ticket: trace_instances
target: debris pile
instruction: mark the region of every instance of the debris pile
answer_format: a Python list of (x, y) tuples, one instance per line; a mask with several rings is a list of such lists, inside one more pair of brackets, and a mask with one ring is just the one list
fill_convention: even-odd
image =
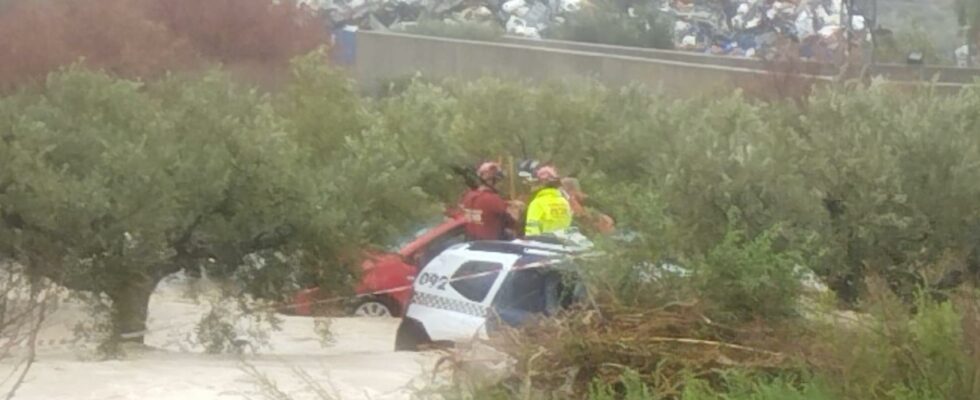
[[(850, 39), (852, 46), (861, 46), (870, 33), (869, 23), (858, 8), (852, 5), (849, 9), (845, 9), (842, 0), (727, 0), (717, 1), (695, 0), (664, 0), (660, 11), (674, 18), (674, 38), (676, 47), (680, 49), (735, 56), (765, 56), (781, 49), (783, 44), (795, 44), (799, 51), (799, 56), (805, 59), (830, 60)], [(847, 20), (849, 15), (850, 26), (841, 22)]]
[[(635, 17), (639, 8), (658, 10), (661, 16), (673, 26), (673, 42), (677, 49), (735, 56), (762, 57), (777, 51), (785, 44), (794, 44), (803, 59), (831, 60), (849, 39), (853, 46), (859, 46), (868, 38), (870, 23), (853, 4), (847, 11), (842, 0), (648, 0), (624, 6), (624, 14)], [(306, 0), (305, 4), (320, 9), (335, 27), (352, 27), (376, 30), (403, 30), (425, 20), (431, 20), (449, 23), (482, 23), (498, 26), (511, 35), (540, 39), (543, 32), (563, 23), (568, 16), (592, 5), (588, 0)], [(841, 21), (850, 19), (850, 27)]]
[(570, 397), (586, 391), (595, 378), (608, 382), (615, 381), (626, 370), (633, 370), (644, 376), (657, 376), (654, 390), (658, 393), (669, 393), (679, 388), (682, 382), (670, 379), (682, 379), (684, 371), (708, 378), (724, 369), (736, 366), (756, 370), (790, 370), (796, 365), (803, 349), (796, 342), (804, 333), (790, 324), (776, 328), (750, 324), (735, 327), (717, 323), (706, 317), (696, 303), (672, 303), (662, 308), (640, 309), (607, 304), (598, 311), (583, 311), (567, 315), (563, 318), (542, 320), (523, 329), (506, 331), (493, 340), (494, 346), (517, 360), (517, 368), (511, 373), (518, 389), (527, 384), (526, 377), (533, 377), (534, 388), (545, 392), (561, 392)]
[(564, 14), (577, 11), (582, 7), (581, 0), (306, 0), (304, 4), (322, 10), (334, 27), (355, 26), (361, 29), (385, 30), (402, 30), (422, 20), (437, 20), (449, 23), (461, 23), (466, 22), (496, 24), (505, 29), (508, 34), (533, 38), (541, 38), (541, 31), (562, 22)]

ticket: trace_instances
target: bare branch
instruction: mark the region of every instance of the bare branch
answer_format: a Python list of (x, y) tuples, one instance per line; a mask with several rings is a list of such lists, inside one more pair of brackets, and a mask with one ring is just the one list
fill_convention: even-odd
[(276, 382), (263, 373), (256, 367), (244, 359), (240, 359), (240, 369), (250, 377), (255, 380), (255, 384), (264, 398), (272, 400), (291, 400), (291, 397), (277, 386)]
[(23, 385), (30, 370), (36, 359), (37, 341), (38, 334), (46, 317), (47, 305), (47, 301), (41, 301), (38, 308), (37, 320), (30, 333), (28, 345), (28, 355), (24, 365), (19, 376), (12, 386), (4, 400), (12, 400), (21, 386)]
[(735, 344), (716, 341), (687, 338), (659, 337), (650, 337), (642, 339), (651, 342), (660, 342), (682, 344), (703, 345), (723, 348), (767, 355), (774, 357), (782, 358), (783, 354), (762, 349)]

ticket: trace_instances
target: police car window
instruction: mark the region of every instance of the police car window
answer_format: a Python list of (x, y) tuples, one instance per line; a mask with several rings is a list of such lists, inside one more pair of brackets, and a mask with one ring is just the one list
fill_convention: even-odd
[(496, 279), (503, 266), (498, 263), (478, 261), (471, 261), (463, 264), (455, 273), (450, 284), (457, 292), (471, 301), (482, 302), (487, 295)]

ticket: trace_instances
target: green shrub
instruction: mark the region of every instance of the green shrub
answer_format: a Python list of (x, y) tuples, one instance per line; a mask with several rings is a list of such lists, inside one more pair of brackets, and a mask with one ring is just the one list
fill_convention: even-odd
[(713, 384), (705, 380), (692, 377), (688, 377), (678, 395), (663, 394), (657, 393), (648, 386), (642, 377), (634, 371), (628, 369), (621, 376), (619, 381), (611, 384), (595, 381), (590, 385), (588, 400), (656, 400), (669, 399), (690, 400), (835, 400), (839, 399), (826, 389), (824, 384), (807, 379), (801, 379), (791, 376), (784, 377), (778, 376), (773, 377), (762, 374), (753, 374), (735, 370), (725, 370), (719, 383)]
[(853, 303), (862, 292), (863, 278), (868, 271), (885, 274), (908, 300), (913, 287), (936, 278), (941, 263), (966, 265), (966, 256), (977, 247), (974, 238), (980, 231), (976, 199), (980, 190), (974, 183), (980, 178), (976, 107), (980, 106), (978, 91), (972, 88), (954, 97), (919, 92), (901, 96), (883, 86), (818, 91), (805, 102), (805, 109), (791, 105), (756, 103), (738, 94), (725, 97), (675, 101), (655, 96), (637, 86), (614, 91), (590, 82), (559, 82), (537, 85), (486, 78), (469, 83), (449, 82), (440, 86), (415, 80), (393, 97), (381, 99), (376, 129), (412, 156), (432, 161), (438, 167), (418, 185), (443, 201), (455, 201), (463, 183), (446, 173), (446, 165), (470, 164), (482, 159), (511, 155), (555, 162), (563, 174), (580, 177), (586, 192), (595, 192), (596, 205), (635, 231), (645, 217), (623, 207), (634, 197), (633, 188), (650, 188), (663, 205), (663, 215), (671, 221), (669, 236), (657, 235), (656, 253), (678, 258), (703, 256), (726, 236), (729, 210), (736, 209), (741, 216), (736, 227), (751, 238), (778, 224), (782, 229), (771, 245), (776, 251), (793, 250), (846, 300)]
[(627, 370), (622, 375), (619, 382), (615, 384), (611, 384), (595, 381), (590, 384), (588, 400), (654, 400), (662, 397), (656, 396), (651, 389), (643, 380), (639, 374), (632, 370)]
[[(738, 332), (772, 332), (788, 325), (799, 327), (799, 336), (768, 338), (807, 365), (813, 381), (779, 373), (752, 377), (749, 385), (715, 383), (700, 398), (976, 398), (975, 364), (970, 347), (980, 328), (955, 329), (977, 312), (918, 302), (914, 290), (951, 269), (980, 270), (967, 255), (976, 251), (980, 212), (980, 134), (980, 92), (975, 87), (948, 97), (924, 91), (897, 92), (880, 85), (821, 89), (799, 105), (756, 103), (737, 94), (725, 97), (672, 101), (634, 87), (614, 91), (589, 83), (554, 83), (537, 86), (491, 79), (465, 83), (411, 83), (396, 96), (379, 102), (383, 128), (372, 128), (416, 157), (447, 162), (514, 155), (553, 161), (565, 173), (579, 177), (595, 206), (616, 218), (619, 229), (636, 234), (632, 242), (599, 241), (607, 256), (585, 268), (598, 301), (612, 310), (658, 310), (677, 300), (703, 299), (692, 312), (704, 314)], [(864, 317), (835, 316), (824, 337), (812, 338), (811, 323), (801, 319), (782, 321), (796, 313), (801, 286), (796, 265), (810, 266), (855, 307), (878, 295), (864, 285), (870, 275), (884, 278), (880, 286), (893, 295), (883, 310), (874, 310), (874, 329), (863, 329)], [(608, 361), (600, 350), (575, 343), (596, 343), (596, 337), (563, 336), (564, 354), (552, 358), (582, 367), (586, 382), (602, 372), (590, 367), (609, 361), (648, 373), (662, 353), (635, 356), (629, 351), (636, 332), (603, 332), (600, 342), (622, 351)], [(694, 278), (661, 284), (644, 279), (642, 269), (670, 257), (694, 269)], [(440, 197), (461, 189), (459, 181), (432, 179), (421, 186)], [(623, 385), (592, 388), (594, 396), (621, 396)], [(668, 333), (703, 339), (705, 331)], [(640, 380), (654, 388), (657, 379), (645, 374)], [(745, 338), (733, 332), (710, 339)], [(767, 340), (747, 341), (766, 349)], [(920, 311), (913, 316), (905, 309), (912, 304)]]
[(547, 38), (572, 41), (612, 45), (664, 49), (673, 49), (672, 33), (670, 22), (651, 6), (647, 7), (637, 7), (638, 15), (633, 17), (609, 4), (599, 4), (568, 15), (564, 23), (543, 32)]
[(705, 381), (693, 379), (688, 381), (680, 398), (682, 400), (836, 400), (841, 398), (835, 396), (821, 383), (804, 379), (802, 383), (792, 377), (769, 377), (762, 375), (745, 373), (735, 370), (726, 372), (719, 388), (714, 388)]
[(604, 212), (617, 217), (617, 229), (626, 233), (625, 237), (609, 237), (595, 236), (598, 245), (605, 253), (603, 257), (588, 261), (583, 269), (586, 282), (603, 301), (614, 302), (624, 306), (651, 307), (684, 297), (690, 288), (688, 279), (666, 272), (658, 262), (672, 259), (671, 244), (675, 229), (666, 211), (666, 204), (661, 198), (655, 185), (636, 183), (611, 183), (600, 174), (587, 175), (583, 183), (589, 188), (589, 204)]
[[(304, 269), (315, 271), (325, 288), (346, 286), (353, 252), (370, 243), (384, 243), (403, 235), (407, 225), (433, 213), (425, 194), (412, 186), (429, 167), (394, 148), (373, 131), (365, 131), (356, 106), (362, 105), (342, 76), (316, 66), (315, 56), (297, 63), (295, 76), (306, 85), (294, 85), (275, 101), (216, 72), (197, 76), (178, 76), (148, 83), (124, 80), (76, 66), (50, 76), (43, 87), (0, 99), (0, 210), (0, 256), (22, 261), (30, 273), (44, 276), (72, 289), (108, 295), (113, 301), (113, 333), (116, 339), (142, 340), (151, 292), (164, 277), (184, 269), (206, 268), (209, 274), (239, 279), (239, 293), (277, 300), (292, 296), (295, 274)], [(252, 255), (262, 257), (266, 268), (241, 268)]]
[(920, 52), (923, 56), (923, 64), (950, 64), (952, 59), (939, 51), (933, 38), (927, 30), (920, 23), (910, 22), (897, 31), (889, 35), (878, 35), (878, 44), (875, 49), (877, 62), (906, 64), (909, 53), (914, 52)]
[(396, 94), (382, 99), (377, 104), (377, 112), (372, 129), (380, 137), (386, 137), (387, 141), (408, 157), (427, 160), (432, 168), (421, 172), (422, 176), (418, 184), (426, 193), (443, 202), (448, 203), (458, 200), (464, 188), (463, 181), (452, 175), (451, 166), (458, 165), (469, 166), (476, 163), (474, 156), (468, 154), (461, 144), (461, 139), (453, 134), (453, 126), (457, 118), (459, 99), (448, 94), (447, 90), (436, 85), (413, 79), (403, 90)]
[(727, 320), (776, 319), (792, 316), (795, 312), (798, 298), (801, 292), (800, 274), (796, 268), (801, 258), (793, 251), (780, 252), (772, 247), (777, 229), (770, 230), (748, 240), (744, 232), (735, 228), (730, 228), (723, 241), (709, 251), (706, 256), (695, 263), (695, 279), (700, 296), (707, 300)]
[[(828, 382), (835, 383), (831, 388), (843, 398), (886, 399), (973, 399), (980, 395), (980, 361), (974, 351), (977, 325), (966, 325), (967, 320), (977, 321), (976, 308), (955, 305), (948, 301), (937, 301), (920, 292), (913, 312), (894, 295), (888, 292), (887, 285), (879, 279), (871, 283), (871, 296), (865, 307), (870, 312), (859, 320), (825, 326), (812, 345), (816, 371)], [(976, 293), (965, 294), (966, 303), (976, 304)]]
[(343, 150), (345, 140), (361, 133), (369, 124), (371, 116), (368, 107), (357, 94), (354, 84), (343, 72), (330, 68), (325, 62), (322, 49), (292, 61), (291, 79), (282, 92), (274, 98), (277, 113), (283, 117), (295, 138), (305, 149), (313, 154), (312, 161), (321, 164), (337, 157), (334, 151)]
[(891, 281), (907, 301), (911, 301), (914, 288), (926, 282), (928, 267), (935, 267), (945, 256), (954, 255), (956, 264), (966, 263), (962, 257), (976, 247), (975, 233), (980, 224), (975, 206), (980, 189), (975, 183), (980, 177), (980, 136), (975, 134), (980, 126), (975, 109), (980, 103), (976, 89), (969, 89), (956, 96), (942, 96), (923, 91), (901, 95), (874, 84), (870, 89), (848, 89), (820, 93), (812, 97), (805, 112), (792, 118), (785, 134), (800, 137), (799, 146), (786, 149), (789, 157), (797, 161), (799, 174), (811, 197), (823, 203), (822, 209), (800, 214), (818, 217), (827, 255), (825, 276), (829, 276), (833, 287), (848, 300), (855, 300), (862, 290), (863, 278), (870, 269)]

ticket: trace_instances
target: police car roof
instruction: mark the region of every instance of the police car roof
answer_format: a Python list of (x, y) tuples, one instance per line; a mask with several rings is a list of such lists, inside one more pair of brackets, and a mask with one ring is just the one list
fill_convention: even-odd
[(572, 248), (556, 244), (544, 243), (532, 241), (476, 241), (468, 243), (466, 247), (468, 250), (521, 255), (532, 253), (545, 254), (550, 253), (556, 256), (580, 253), (581, 249)]

